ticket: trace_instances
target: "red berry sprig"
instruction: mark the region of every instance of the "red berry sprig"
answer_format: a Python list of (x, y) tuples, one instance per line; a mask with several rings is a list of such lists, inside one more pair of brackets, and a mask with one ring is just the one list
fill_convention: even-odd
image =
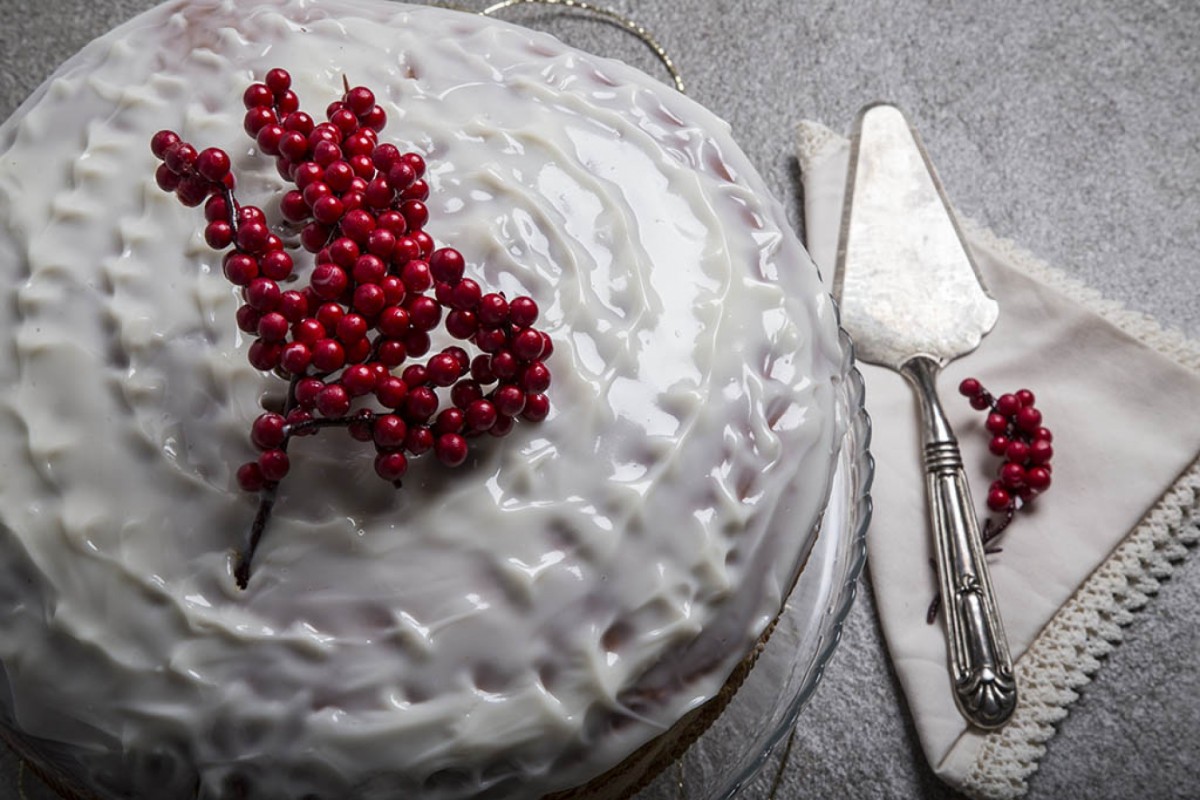
[[(989, 442), (989, 452), (1002, 458), (996, 478), (990, 485), (986, 500), (987, 508), (1004, 516), (986, 519), (980, 533), (987, 554), (997, 554), (1001, 549), (987, 546), (1011, 525), (1017, 510), (1026, 506), (1051, 485), (1052, 432), (1042, 425), (1042, 414), (1035, 406), (1035, 395), (1028, 388), (995, 397), (975, 378), (966, 378), (959, 384), (959, 393), (967, 398), (974, 409), (988, 412), (984, 428), (993, 435)], [(926, 619), (930, 625), (936, 620), (941, 601), (940, 594), (929, 604)]]
[(974, 409), (988, 411), (985, 427), (992, 435), (988, 451), (1003, 458), (987, 496), (988, 508), (996, 512), (1005, 512), (1009, 520), (1018, 503), (1028, 504), (1051, 485), (1052, 432), (1042, 425), (1042, 414), (1035, 406), (1035, 395), (1027, 389), (994, 397), (975, 378), (967, 378), (960, 383), (959, 392), (969, 400)]
[[(296, 186), (281, 197), (280, 212), (315, 259), (305, 288), (283, 289), (296, 267), (281, 238), (270, 230), (262, 209), (236, 203), (230, 157), (215, 147), (200, 152), (169, 130), (154, 135), (150, 148), (161, 161), (155, 181), (189, 207), (204, 204), (206, 243), (224, 254), (223, 274), (241, 290), (244, 303), (235, 314), (239, 329), (254, 337), (247, 354), (253, 367), (290, 379), (284, 411), (266, 411), (253, 422), (250, 439), (261, 454), (236, 470), (241, 489), (260, 493), (260, 505), (247, 547), (234, 573), (244, 589), (251, 561), (269, 517), (277, 486), (289, 471), (288, 441), (327, 427), (344, 427), (355, 440), (374, 443), (376, 474), (399, 487), (410, 457), (431, 451), (445, 466), (456, 467), (468, 460), (470, 438), (507, 435), (518, 416), (534, 423), (548, 416), (550, 372), (545, 362), (554, 349), (548, 334), (534, 327), (540, 309), (532, 298), (484, 292), (478, 283), (464, 276), (466, 263), (459, 250), (438, 246), (424, 229), (429, 217), (425, 159), (377, 140), (387, 118), (369, 88), (345, 85), (342, 97), (328, 106), (321, 124), (301, 110), (287, 71), (274, 69), (244, 92), (244, 127), (262, 153), (275, 157), (279, 174)], [(431, 349), (430, 333), (441, 324), (452, 338), (473, 344), (480, 352), (472, 358), (462, 346), (448, 346), (417, 364)]]

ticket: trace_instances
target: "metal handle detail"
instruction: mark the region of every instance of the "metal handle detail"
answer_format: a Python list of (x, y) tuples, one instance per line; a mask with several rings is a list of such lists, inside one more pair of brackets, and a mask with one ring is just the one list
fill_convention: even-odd
[(930, 358), (920, 356), (910, 360), (900, 369), (916, 389), (921, 413), (926, 487), (937, 560), (937, 569), (945, 613), (949, 666), (957, 705), (965, 717), (978, 728), (993, 729), (1003, 726), (1010, 718), (1017, 704), (1017, 691), (1011, 658), (984, 556), (982, 541), (957, 442), (936, 395), (936, 379), (940, 364)]

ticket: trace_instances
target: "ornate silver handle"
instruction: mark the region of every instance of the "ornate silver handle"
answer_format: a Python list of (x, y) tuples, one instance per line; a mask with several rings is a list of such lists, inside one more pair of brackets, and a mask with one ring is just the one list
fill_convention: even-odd
[(937, 360), (919, 355), (905, 363), (900, 370), (916, 389), (921, 413), (927, 496), (936, 551), (939, 582), (945, 613), (949, 663), (956, 703), (967, 720), (982, 729), (996, 729), (1006, 724), (1017, 704), (1017, 690), (1009, 651), (985, 559), (981, 537), (957, 442), (936, 395)]

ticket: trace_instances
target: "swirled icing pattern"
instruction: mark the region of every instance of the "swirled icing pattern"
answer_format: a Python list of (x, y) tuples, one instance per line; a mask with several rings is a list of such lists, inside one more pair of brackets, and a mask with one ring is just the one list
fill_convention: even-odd
[[(833, 404), (842, 361), (832, 309), (784, 216), (719, 120), (687, 99), (622, 64), (579, 53), (547, 36), (470, 15), (377, 2), (285, 0), (255, 4), (203, 0), (165, 4), (86, 47), (0, 129), (0, 262), (3, 266), (0, 457), (0, 719), (100, 796), (211, 797), (248, 785), (265, 797), (533, 797), (592, 779), (714, 693), (775, 614), (808, 548), (842, 426)], [(305, 108), (320, 109), (339, 95), (343, 76), (373, 88), (391, 117), (384, 138), (424, 154), (430, 165), (430, 233), (466, 254), (469, 274), (495, 290), (533, 295), (555, 344), (551, 418), (494, 442), (458, 471), (418, 461), (399, 492), (372, 475), (372, 451), (334, 431), (299, 441), (248, 592), (235, 589), (230, 562), (255, 513), (255, 499), (235, 489), (232, 468), (251, 456), (247, 426), (283, 384), (250, 368), (233, 317), (240, 300), (201, 238), (202, 218), (154, 187), (150, 134), (168, 126), (199, 146), (221, 146), (233, 155), (241, 200), (263, 206), (276, 222), (283, 183), (241, 130), (241, 90), (273, 65), (289, 69)]]

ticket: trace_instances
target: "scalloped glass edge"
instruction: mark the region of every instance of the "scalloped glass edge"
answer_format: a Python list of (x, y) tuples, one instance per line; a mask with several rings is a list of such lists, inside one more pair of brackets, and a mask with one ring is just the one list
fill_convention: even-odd
[[(872, 512), (870, 490), (874, 475), (874, 460), (870, 453), (871, 421), (864, 407), (865, 381), (855, 365), (853, 342), (843, 329), (840, 333), (844, 356), (839, 409), (849, 420), (835, 463), (835, 473), (828, 503), (812, 550), (782, 612), (775, 631), (746, 680), (717, 721), (682, 756), (681, 769), (666, 769), (635, 800), (685, 797), (689, 800), (729, 800), (757, 775), (778, 745), (790, 733), (816, 689), (839, 640), (854, 601), (866, 558), (865, 537)], [(771, 703), (771, 713), (764, 719), (751, 708), (765, 701)], [(783, 629), (790, 625), (798, 630), (798, 640), (790, 645)], [(751, 737), (740, 737), (739, 726), (756, 731)], [(785, 671), (781, 684), (772, 684), (774, 672)]]

